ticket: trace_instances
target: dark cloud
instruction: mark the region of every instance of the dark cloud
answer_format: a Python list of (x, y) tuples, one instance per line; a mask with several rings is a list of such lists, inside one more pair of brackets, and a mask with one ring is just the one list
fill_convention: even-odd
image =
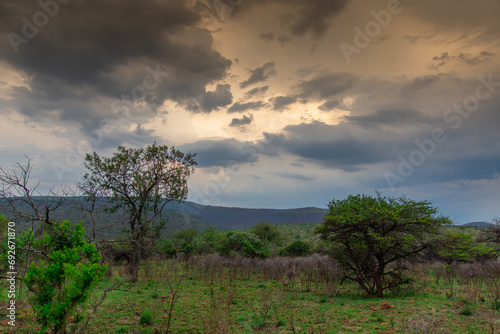
[(431, 85), (439, 81), (445, 75), (439, 74), (441, 75), (431, 75), (419, 77), (415, 78), (410, 84), (405, 85), (405, 89), (413, 91), (416, 90), (420, 90), (426, 88), (427, 88)]
[(206, 140), (200, 141), (190, 144), (186, 144), (179, 147), (180, 150), (185, 151), (189, 151), (197, 154), (196, 160), (200, 167), (212, 167), (216, 166), (221, 167), (225, 167), (239, 163), (254, 162), (257, 160), (257, 156), (254, 151), (247, 148), (254, 144), (239, 141), (235, 139), (228, 139), (219, 141), (211, 140)]
[(301, 36), (307, 33), (309, 33), (316, 37), (322, 37), (330, 27), (332, 18), (341, 11), (343, 10), (348, 2), (348, 0), (298, 0), (289, 2), (291, 2), (300, 7), (295, 13), (283, 16), (283, 21), (288, 24), (289, 24), (291, 32), (295, 35)]
[(275, 69), (275, 62), (268, 62), (262, 66), (248, 72), (252, 73), (251, 74), (248, 80), (245, 81), (239, 84), (241, 88), (246, 88), (249, 86), (259, 82), (263, 82), (267, 80), (270, 76), (278, 74), (277, 73)]
[(271, 41), (274, 40), (274, 34), (272, 33), (261, 33), (260, 36), (260, 38), (267, 41)]
[(228, 113), (243, 112), (249, 110), (254, 110), (259, 109), (265, 106), (265, 104), (261, 101), (254, 101), (256, 102), (251, 102), (243, 103), (237, 102), (232, 105), (227, 111)]
[(418, 21), (424, 22), (428, 29), (430, 37), (439, 43), (452, 43), (457, 41), (457, 39), (466, 40), (472, 44), (471, 46), (488, 44), (490, 45), (494, 44), (498, 45), (498, 13), (500, 9), (500, 3), (496, 0), (488, 0), (480, 2), (470, 1), (440, 0), (442, 1), (430, 1), (414, 2), (408, 3), (405, 7), (412, 7), (407, 13), (416, 17)]
[(384, 126), (395, 126), (400, 127), (407, 126), (411, 126), (436, 123), (436, 119), (428, 116), (416, 110), (406, 109), (380, 109), (371, 114), (359, 116), (345, 116), (344, 119), (351, 123), (359, 125), (365, 128), (370, 128)]
[(211, 92), (207, 92), (203, 95), (202, 106), (204, 112), (210, 112), (221, 107), (226, 106), (232, 103), (232, 99), (233, 97), (230, 89), (231, 89), (230, 85), (226, 84), (224, 85), (218, 84), (215, 91)]
[(341, 139), (334, 141), (330, 141), (322, 139), (308, 141), (298, 141), (292, 140), (288, 142), (286, 148), (289, 153), (300, 157), (308, 161), (313, 162), (332, 169), (339, 169), (350, 172), (360, 170), (366, 168), (365, 166), (389, 160), (386, 152), (384, 146), (379, 143), (370, 143), (372, 142), (353, 139)]
[[(88, 120), (81, 126), (88, 127), (109, 112), (107, 105), (96, 106), (96, 102), (111, 98), (121, 98), (122, 94), (133, 100), (145, 101), (152, 111), (166, 99), (184, 104), (193, 99), (203, 102), (206, 84), (223, 79), (232, 62), (213, 49), (213, 40), (210, 31), (198, 27), (201, 17), (183, 1), (174, 0), (161, 2), (153, 0), (137, 1), (125, 0), (118, 3), (112, 0), (71, 1), (59, 7), (59, 12), (53, 17), (49, 17), (47, 24), (39, 29), (35, 36), (27, 38), (27, 44), (16, 45), (18, 52), (14, 50), (8, 38), (0, 39), (0, 59), (27, 75), (30, 89), (17, 97), (26, 107), (19, 112), (42, 114), (46, 111), (56, 111), (59, 118), (80, 123), (82, 117)], [(23, 36), (23, 16), (31, 21), (34, 15), (42, 10), (37, 2), (7, 0), (2, 2), (0, 32), (4, 35), (11, 33)], [(58, 107), (49, 110), (52, 103)], [(137, 97), (131, 98), (133, 91)]]
[(283, 36), (279, 36), (277, 39), (278, 41), (281, 45), (283, 48), (285, 45), (285, 44), (291, 41), (291, 38), (287, 37), (289, 36), (284, 35)]
[(241, 119), (237, 118), (233, 118), (231, 123), (230, 126), (233, 127), (237, 127), (246, 125), (250, 124), (253, 120), (253, 117), (251, 116), (249, 117), (244, 115)]
[(266, 155), (274, 155), (285, 153), (298, 157), (305, 161), (315, 163), (328, 168), (349, 171), (357, 171), (365, 168), (369, 165), (387, 161), (397, 160), (396, 147), (409, 144), (408, 140), (402, 140), (401, 136), (397, 136), (397, 145), (394, 138), (389, 139), (378, 131), (371, 129), (364, 129), (358, 126), (345, 123), (330, 125), (316, 121), (312, 123), (287, 126), (282, 134), (267, 134), (265, 149), (260, 152)]
[(256, 95), (262, 94), (268, 91), (269, 87), (270, 86), (262, 86), (264, 87), (259, 87), (252, 89), (245, 93), (245, 96), (248, 97), (252, 97)]
[(283, 172), (274, 172), (273, 174), (283, 177), (291, 179), (306, 181), (312, 181), (312, 180), (316, 179), (316, 176), (309, 175), (297, 173)]
[(323, 111), (329, 111), (334, 109), (341, 104), (341, 101), (335, 100), (330, 100), (332, 101), (328, 101), (319, 106), (318, 109), (322, 110)]
[(474, 181), (483, 180), (493, 180), (500, 171), (500, 157), (488, 155), (479, 155), (475, 156), (471, 150), (466, 158), (462, 152), (458, 152), (452, 156), (434, 156), (426, 160), (422, 168), (416, 168), (415, 173), (401, 184), (405, 186), (426, 184), (433, 183), (440, 183), (470, 180)]
[(326, 73), (317, 75), (316, 77), (310, 80), (301, 81), (297, 86), (300, 97), (306, 99), (310, 98), (323, 99), (327, 99), (335, 96), (351, 88), (358, 80), (356, 76), (345, 72), (339, 72), (337, 73)]
[(465, 54), (466, 53), (461, 53), (457, 56), (450, 56), (448, 52), (444, 53), (440, 56), (433, 57), (432, 62), (428, 66), (430, 69), (437, 70), (441, 67), (450, 63), (457, 60), (462, 63), (471, 66), (475, 66), (487, 62), (496, 56), (495, 54), (487, 51), (482, 51), (476, 56), (469, 53)]
[(279, 96), (271, 99), (271, 100), (273, 103), (273, 109), (276, 110), (281, 110), (285, 108), (289, 105), (295, 103), (297, 100), (297, 96)]
[(495, 57), (495, 54), (486, 51), (482, 51), (479, 55), (474, 57), (473, 55), (461, 53), (458, 57), (461, 61), (468, 65), (474, 66), (488, 61), (492, 58)]
[(243, 13), (253, 6), (259, 6), (279, 3), (287, 5), (282, 7), (282, 12), (280, 16), (281, 24), (291, 33), (296, 36), (300, 36), (309, 34), (316, 38), (323, 36), (331, 26), (333, 18), (345, 8), (349, 0), (253, 0), (251, 1), (243, 1), (237, 6), (233, 7), (232, 13), (236, 15)]
[(428, 65), (429, 68), (434, 70), (438, 70), (441, 67), (451, 62), (452, 59), (447, 51), (440, 56), (436, 56), (432, 58), (432, 63)]

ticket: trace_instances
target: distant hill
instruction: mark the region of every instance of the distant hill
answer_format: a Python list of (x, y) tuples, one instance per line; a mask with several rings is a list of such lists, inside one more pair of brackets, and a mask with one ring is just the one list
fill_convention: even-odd
[[(186, 201), (179, 203), (168, 203), (163, 212), (163, 219), (167, 221), (164, 231), (165, 234), (191, 228), (202, 231), (210, 227), (226, 230), (252, 227), (264, 220), (268, 221), (272, 224), (293, 224), (308, 223), (319, 224), (324, 220), (327, 210), (313, 207), (293, 209), (255, 209), (226, 207), (203, 205)], [(86, 203), (82, 197), (71, 197), (50, 217), (56, 220), (67, 219), (73, 222), (84, 220), (87, 233), (91, 232), (91, 220), (89, 214), (79, 208)], [(122, 233), (127, 226), (121, 222), (124, 217), (123, 212), (110, 213), (98, 209), (95, 215), (97, 222), (97, 230), (103, 228), (99, 234), (102, 238), (114, 238)], [(12, 214), (5, 200), (0, 199), (0, 212), (11, 218)], [(26, 222), (19, 221), (21, 228), (31, 226)]]
[(463, 224), (458, 226), (469, 227), (474, 227), (484, 229), (489, 228), (495, 225), (487, 222), (468, 222), (470, 223)]
[[(162, 218), (166, 223), (162, 233), (165, 234), (191, 228), (201, 231), (205, 230), (210, 227), (221, 229), (198, 216), (176, 210), (164, 210), (162, 214)], [(82, 197), (73, 197), (67, 199), (50, 217), (54, 220), (60, 220), (67, 219), (74, 223), (79, 221), (83, 221), (87, 234), (91, 235), (92, 225), (92, 220), (88, 212), (81, 210), (81, 207), (86, 204)], [(115, 238), (123, 233), (128, 226), (123, 223), (125, 216), (122, 210), (114, 213), (107, 212), (98, 209), (94, 214), (97, 223), (96, 230), (99, 231), (98, 235), (102, 238)], [(31, 223), (17, 219), (12, 213), (5, 200), (0, 199), (0, 213), (5, 214), (8, 218), (16, 221), (21, 229), (31, 227)], [(100, 207), (99, 202), (96, 207)]]
[(311, 207), (291, 209), (256, 209), (214, 206), (202, 205), (191, 202), (185, 202), (178, 204), (169, 204), (168, 209), (181, 211), (195, 215), (214, 225), (219, 226), (225, 229), (246, 228), (253, 227), (263, 220), (267, 220), (272, 224), (288, 224), (311, 223), (318, 224), (322, 222), (327, 213), (327, 209), (323, 209)]

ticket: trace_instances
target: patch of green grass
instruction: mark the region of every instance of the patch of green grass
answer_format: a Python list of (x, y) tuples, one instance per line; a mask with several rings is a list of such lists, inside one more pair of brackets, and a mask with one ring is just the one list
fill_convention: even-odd
[(116, 334), (123, 334), (128, 333), (129, 328), (127, 327), (129, 326), (120, 326), (122, 327), (117, 327), (114, 332)]
[[(338, 286), (338, 294), (333, 297), (325, 297), (323, 283), (317, 280), (306, 293), (298, 276), (296, 286), (285, 289), (279, 279), (267, 277), (256, 269), (243, 269), (235, 273), (232, 268), (222, 268), (215, 278), (211, 279), (202, 268), (191, 264), (187, 270), (184, 262), (176, 260), (156, 263), (155, 272), (159, 273), (157, 277), (140, 278), (138, 285), (126, 283), (117, 291), (111, 291), (89, 324), (87, 332), (96, 334), (145, 333), (165, 332), (168, 319), (167, 312), (170, 308), (170, 298), (159, 298), (172, 295), (164, 278), (179, 270), (185, 275), (180, 285), (178, 298), (174, 305), (171, 319), (170, 330), (175, 333), (208, 333), (208, 325), (217, 316), (218, 328), (226, 328), (229, 333), (324, 333), (405, 333), (405, 323), (415, 327), (414, 333), (424, 332), (426, 324), (449, 333), (489, 333), (487, 324), (483, 319), (493, 312), (490, 302), (482, 304), (474, 302), (459, 306), (459, 301), (465, 297), (461, 289), (456, 289), (457, 298), (450, 300), (446, 299), (447, 286), (442, 284), (432, 287), (432, 292), (421, 291), (410, 297), (402, 295), (388, 294), (385, 299), (364, 298), (356, 285), (348, 282)], [(99, 300), (104, 289), (113, 285), (115, 281), (120, 279), (115, 276), (100, 283), (92, 296), (93, 300)], [(33, 316), (29, 319), (20, 318), (20, 328), (34, 322)], [(388, 301), (393, 307), (381, 311), (379, 306)], [(26, 314), (29, 310), (26, 302), (18, 312)], [(271, 306), (264, 320), (263, 312), (265, 303)], [(91, 308), (82, 310), (85, 322)], [(466, 307), (473, 311), (472, 315), (461, 314)], [(430, 287), (435, 278), (426, 276)], [(33, 328), (32, 333), (39, 329)]]
[(153, 319), (152, 315), (151, 310), (147, 309), (148, 310), (144, 310), (139, 320), (139, 324), (142, 325), (146, 325), (148, 326), (152, 324)]
[(459, 314), (462, 315), (467, 316), (471, 316), (473, 313), (473, 311), (469, 308), (468, 307), (463, 309), (462, 309)]

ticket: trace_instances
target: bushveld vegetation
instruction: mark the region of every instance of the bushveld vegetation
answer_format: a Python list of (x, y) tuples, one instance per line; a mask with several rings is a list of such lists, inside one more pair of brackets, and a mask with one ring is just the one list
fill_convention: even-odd
[[(386, 290), (383, 299), (371, 296), (357, 283), (346, 279), (346, 273), (332, 255), (334, 250), (314, 233), (315, 225), (269, 225), (278, 237), (271, 242), (254, 233), (260, 229), (225, 231), (182, 231), (160, 241), (141, 265), (138, 283), (132, 283), (125, 258), (116, 257), (114, 252), (123, 252), (116, 243), (112, 249), (108, 248), (102, 263), (109, 263), (106, 275), (83, 303), (77, 303), (67, 318), (66, 332), (71, 333), (146, 333), (430, 333), (497, 333), (500, 328), (500, 263), (495, 259), (482, 257), (465, 259), (462, 253), (456, 261), (444, 261), (433, 258), (442, 248), (426, 253), (417, 261), (405, 260), (397, 264), (405, 269), (399, 273), (405, 278)], [(24, 283), (19, 285), (18, 333), (38, 333), (44, 325), (37, 313), (36, 297)], [(473, 249), (483, 245), (485, 250), (492, 249), (477, 241), (485, 233), (474, 230), (446, 227), (443, 237), (448, 238), (450, 234), (475, 235)], [(298, 241), (307, 245), (308, 254), (281, 255)], [(5, 287), (1, 295), (3, 305), (7, 301)]]
[[(9, 325), (8, 320), (0, 319), (2, 332), (31, 333), (397, 333), (498, 333), (500, 329), (500, 273), (499, 250), (500, 220), (488, 230), (455, 228), (447, 217), (440, 216), (430, 202), (378, 196), (358, 195), (331, 201), (323, 224), (274, 225), (264, 220), (250, 229), (223, 231), (211, 228), (201, 231), (191, 228), (162, 236), (154, 218), (161, 215), (164, 202), (186, 198), (186, 181), (195, 163), (192, 155), (154, 145), (144, 150), (119, 149), (112, 159), (102, 159), (95, 155), (87, 157), (89, 171), (80, 186), (87, 197), (89, 214), (104, 194), (108, 210), (124, 210), (129, 227), (122, 236), (114, 240), (100, 239), (95, 229), (85, 235), (82, 223), (58, 222), (50, 218), (65, 199), (61, 197), (34, 198), (36, 187), (29, 186), (30, 163), (9, 174), (0, 168), (1, 195), (13, 208), (12, 212), (32, 222), (34, 227), (16, 235), (10, 228), (9, 219), (0, 215), (0, 270), (9, 273), (14, 260), (16, 273), (16, 327)], [(9, 281), (3, 279), (0, 288), (0, 305), (6, 308), (11, 302)], [(15, 257), (8, 241), (8, 237), (16, 239)]]

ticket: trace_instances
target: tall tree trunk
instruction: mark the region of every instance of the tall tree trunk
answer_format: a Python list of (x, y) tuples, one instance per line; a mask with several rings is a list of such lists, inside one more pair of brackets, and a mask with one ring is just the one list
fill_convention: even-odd
[(133, 282), (137, 282), (138, 280), (138, 276), (140, 264), (141, 256), (141, 249), (139, 244), (139, 240), (135, 239), (133, 244), (133, 248), (130, 260), (130, 269), (131, 281)]
[(375, 285), (376, 289), (375, 294), (378, 298), (383, 298), (383, 286), (382, 279), (385, 267), (386, 266), (379, 265), (379, 266), (375, 273), (374, 277)]

